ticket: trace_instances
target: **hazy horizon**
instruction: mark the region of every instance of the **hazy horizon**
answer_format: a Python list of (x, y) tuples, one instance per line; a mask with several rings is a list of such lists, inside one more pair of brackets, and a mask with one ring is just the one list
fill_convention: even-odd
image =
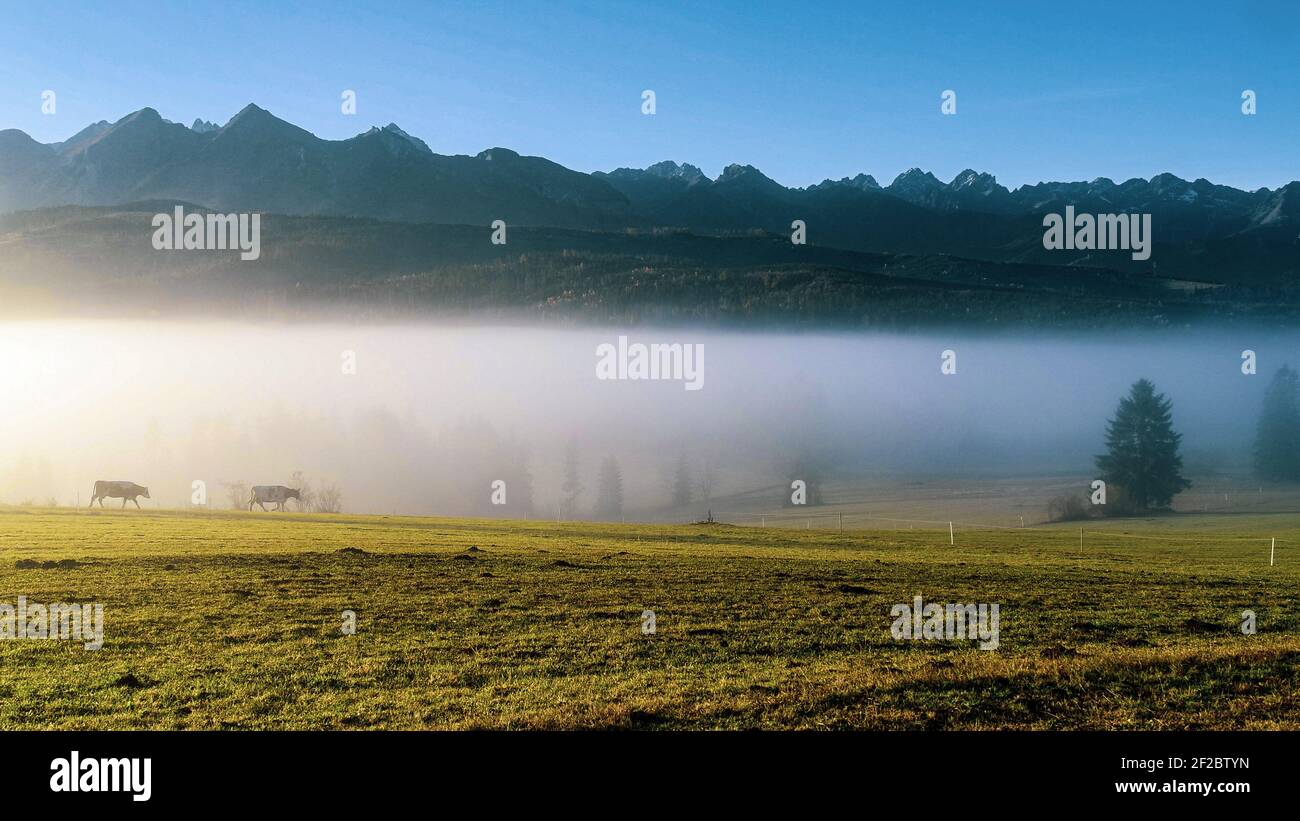
[[(29, 398), (8, 409), (0, 446), (15, 457), (0, 474), (0, 502), (88, 500), (95, 479), (132, 480), (151, 487), (157, 505), (187, 506), (195, 478), (206, 482), (211, 507), (228, 507), (223, 483), (280, 484), (302, 470), (314, 484), (338, 484), (346, 511), (502, 515), (555, 511), (568, 443), (576, 444), (585, 492), (574, 515), (589, 515), (596, 495), (598, 465), (609, 455), (621, 461), (627, 510), (652, 511), (668, 505), (664, 476), (684, 457), (695, 477), (709, 465), (717, 498), (771, 486), (775, 505), (792, 464), (805, 464), (825, 481), (850, 475), (899, 480), (920, 475), (993, 476), (1088, 473), (1101, 447), (1105, 423), (1132, 382), (1146, 376), (1171, 398), (1189, 469), (1240, 469), (1247, 464), (1260, 399), (1273, 372), (1300, 343), (1300, 332), (1247, 333), (1241, 330), (992, 335), (956, 331), (918, 334), (731, 332), (709, 330), (460, 326), (417, 323), (377, 325), (28, 319), (0, 325), (0, 352), (12, 365), (0, 374), (0, 393)], [(623, 336), (634, 342), (704, 346), (699, 390), (687, 390), (683, 380), (602, 381), (596, 377), (597, 346)], [(499, 509), (487, 505), (490, 481), (524, 470), (532, 475), (532, 510), (517, 501)], [(1259, 375), (1243, 376), (1239, 352), (1249, 347), (1259, 354)], [(940, 374), (941, 353), (957, 354), (957, 374)]]

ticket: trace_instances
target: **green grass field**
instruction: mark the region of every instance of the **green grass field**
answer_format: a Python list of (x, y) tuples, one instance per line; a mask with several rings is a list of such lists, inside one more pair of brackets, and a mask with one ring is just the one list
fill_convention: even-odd
[[(833, 531), (706, 525), (654, 526), (248, 513), (0, 508), (0, 602), (103, 602), (106, 622), (104, 648), (90, 652), (74, 641), (0, 640), (0, 729), (625, 728), (1143, 729), (1300, 728), (1300, 514), (1195, 515), (1090, 523), (1081, 553), (1077, 525), (1021, 530), (959, 530), (952, 547), (946, 530)], [(1001, 604), (1001, 646), (983, 652), (970, 642), (894, 641), (889, 608), (919, 593), (928, 601)], [(1240, 613), (1249, 608), (1258, 614), (1258, 634), (1242, 635)], [(641, 612), (657, 613), (657, 633), (642, 635)], [(342, 633), (343, 610), (357, 612), (357, 634)], [(1277, 566), (1269, 567), (1269, 537), (1278, 537)]]

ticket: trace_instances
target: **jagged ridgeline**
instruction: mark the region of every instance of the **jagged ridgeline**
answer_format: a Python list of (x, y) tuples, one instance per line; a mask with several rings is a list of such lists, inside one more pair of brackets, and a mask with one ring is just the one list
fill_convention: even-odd
[[(1163, 174), (1147, 180), (1045, 183), (1008, 190), (987, 174), (965, 171), (948, 183), (914, 168), (883, 187), (865, 173), (800, 189), (784, 187), (750, 166), (730, 165), (715, 179), (676, 161), (591, 175), (498, 147), (473, 156), (439, 154), (392, 123), (346, 140), (323, 140), (251, 104), (222, 126), (198, 119), (191, 127), (166, 121), (152, 108), (89, 126), (63, 143), (40, 144), (18, 130), (0, 131), (0, 282), (6, 313), (172, 307), (195, 309), (395, 311), (556, 316), (579, 319), (841, 324), (894, 327), (959, 323), (1107, 326), (1290, 315), (1300, 300), (1300, 182), (1252, 192)], [(262, 255), (252, 262), (230, 252), (166, 253), (150, 247), (150, 219), (179, 205), (189, 210), (263, 214)], [(1123, 251), (1047, 250), (1043, 242), (1043, 217), (1069, 206), (1082, 212), (1150, 214), (1153, 240), (1149, 260)], [(506, 245), (492, 245), (490, 225), (498, 219), (510, 227)], [(791, 244), (791, 223), (806, 224), (808, 245)]]

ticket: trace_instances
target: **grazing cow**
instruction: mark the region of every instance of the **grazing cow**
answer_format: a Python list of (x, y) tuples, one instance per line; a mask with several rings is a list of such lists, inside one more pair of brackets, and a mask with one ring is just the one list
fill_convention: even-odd
[(94, 505), (97, 499), (102, 509), (104, 498), (119, 498), (123, 500), (122, 505), (124, 509), (128, 500), (134, 502), (139, 510), (138, 497), (142, 496), (147, 499), (151, 498), (148, 488), (131, 482), (123, 481), (106, 481), (100, 480), (95, 482), (93, 494), (90, 506)]
[(269, 503), (277, 505), (276, 510), (283, 510), (285, 502), (289, 499), (297, 499), (301, 508), (300, 491), (283, 486), (253, 486), (249, 506), (249, 512), (253, 509), (254, 503), (266, 511), (265, 504)]

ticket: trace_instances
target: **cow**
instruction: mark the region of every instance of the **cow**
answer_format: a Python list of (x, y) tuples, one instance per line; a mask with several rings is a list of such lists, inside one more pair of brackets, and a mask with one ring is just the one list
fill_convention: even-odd
[(276, 510), (284, 511), (284, 504), (289, 499), (295, 499), (299, 501), (299, 507), (302, 503), (300, 491), (283, 486), (253, 486), (248, 508), (251, 513), (255, 503), (265, 512), (267, 510), (264, 504), (271, 503), (276, 505)]
[(97, 499), (102, 509), (104, 498), (121, 498), (124, 509), (128, 500), (134, 502), (139, 510), (138, 497), (142, 496), (147, 499), (151, 498), (148, 488), (131, 482), (123, 481), (108, 481), (100, 480), (95, 482), (90, 506), (93, 507)]

